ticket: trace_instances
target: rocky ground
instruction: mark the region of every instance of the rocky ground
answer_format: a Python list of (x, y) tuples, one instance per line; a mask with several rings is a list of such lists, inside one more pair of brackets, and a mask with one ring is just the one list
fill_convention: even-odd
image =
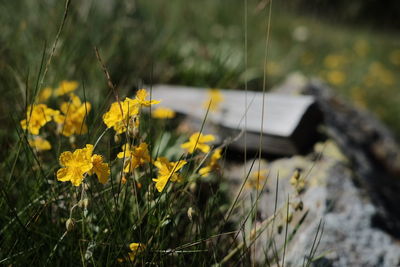
[[(260, 229), (264, 222), (274, 214), (275, 205), (277, 201), (278, 213), (274, 223), (269, 225), (261, 235), (255, 245), (254, 259), (261, 264), (265, 264), (265, 260), (273, 256), (274, 251), (280, 255), (285, 252), (285, 266), (302, 266), (310, 256), (314, 259), (312, 266), (400, 266), (399, 218), (398, 203), (400, 197), (398, 170), (399, 149), (389, 130), (368, 112), (358, 110), (334, 95), (331, 90), (319, 82), (305, 82), (304, 78), (294, 75), (276, 91), (291, 94), (307, 93), (314, 95), (324, 116), (324, 121), (321, 126), (322, 139), (314, 145), (312, 150), (305, 154), (259, 162), (249, 159), (246, 165), (234, 163), (224, 175), (234, 188), (232, 194), (236, 194), (247, 174), (259, 169), (268, 171), (268, 177), (257, 206)], [(243, 205), (238, 214), (244, 214), (252, 209), (256, 194), (254, 190), (243, 190), (241, 197)], [(291, 181), (296, 170), (300, 170), (300, 178), (303, 186), (300, 194)], [(287, 214), (289, 214), (288, 235), (296, 231), (283, 253)], [(295, 208), (300, 201), (304, 205), (302, 210)], [(273, 234), (282, 226), (284, 230), (279, 234)], [(289, 198), (290, 206), (286, 205)]]
[[(291, 233), (298, 225), (303, 216), (307, 213), (294, 238), (289, 242), (285, 259), (286, 266), (301, 266), (306, 258), (312, 253), (318, 260), (313, 263), (314, 266), (398, 266), (400, 262), (400, 242), (383, 230), (374, 225), (374, 217), (377, 213), (377, 207), (373, 204), (365, 190), (356, 185), (355, 178), (351, 163), (342, 153), (333, 140), (328, 140), (316, 144), (312, 152), (304, 156), (296, 156), (274, 160), (269, 162), (263, 161), (261, 165), (262, 170), (267, 169), (269, 174), (258, 205), (260, 223), (274, 213), (276, 193), (278, 201), (277, 206), (285, 206), (288, 194), (291, 196), (289, 201), (295, 205), (301, 200), (304, 206), (303, 211), (295, 211), (291, 203), (289, 212), (294, 214), (287, 231)], [(256, 243), (256, 260), (260, 263), (264, 262), (268, 245), (271, 239), (277, 243), (277, 247), (281, 247), (285, 239), (284, 233), (273, 235), (269, 233), (278, 231), (268, 227)], [(243, 180), (243, 166), (233, 165), (225, 175), (231, 182), (236, 191)], [(304, 191), (298, 196), (290, 181), (293, 174), (297, 169), (302, 170), (301, 175), (305, 180)], [(322, 236), (315, 252), (311, 252), (318, 226), (322, 222), (323, 227)], [(244, 214), (251, 209), (250, 190), (245, 190), (241, 198), (245, 204)], [(276, 228), (284, 224), (284, 216), (277, 217)], [(279, 187), (276, 191), (276, 180), (279, 176)], [(258, 160), (252, 165), (255, 170), (258, 166)], [(246, 169), (250, 169), (251, 161)]]

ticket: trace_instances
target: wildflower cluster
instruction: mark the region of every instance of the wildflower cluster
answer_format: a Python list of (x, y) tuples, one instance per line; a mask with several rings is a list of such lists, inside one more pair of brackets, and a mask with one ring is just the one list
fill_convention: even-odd
[[(212, 149), (211, 144), (216, 139), (213, 135), (196, 132), (189, 136), (187, 141), (176, 144), (174, 153), (168, 153), (160, 151), (160, 147), (156, 145), (162, 138), (162, 133), (153, 135), (147, 130), (143, 118), (149, 118), (147, 108), (159, 104), (160, 100), (148, 99), (150, 94), (144, 89), (139, 89), (134, 97), (113, 102), (102, 116), (104, 131), (95, 143), (85, 143), (80, 146), (77, 144), (83, 140), (75, 137), (88, 134), (88, 116), (93, 108), (90, 102), (81, 100), (75, 91), (79, 86), (78, 82), (68, 81), (62, 81), (56, 89), (47, 87), (40, 91), (35, 103), (27, 107), (26, 116), (21, 122), (21, 126), (27, 133), (29, 145), (38, 151), (51, 150), (52, 141), (44, 139), (56, 135), (59, 140), (69, 140), (72, 149), (67, 149), (59, 154), (59, 167), (55, 172), (56, 179), (61, 182), (70, 182), (73, 188), (81, 188), (80, 199), (70, 210), (70, 214), (64, 225), (68, 232), (76, 231), (76, 225), (83, 221), (72, 214), (76, 207), (81, 207), (84, 211), (84, 219), (87, 215), (89, 202), (86, 192), (97, 182), (89, 178), (95, 177), (104, 189), (115, 190), (115, 182), (127, 189), (132, 184), (137, 190), (148, 191), (140, 194), (148, 206), (154, 205), (151, 199), (166, 197), (192, 184), (203, 177), (209, 176), (220, 169), (219, 161), (222, 156), (222, 148)], [(137, 261), (148, 247), (150, 240), (143, 243), (133, 243), (129, 244), (130, 252), (118, 261)], [(109, 159), (94, 151), (103, 147), (102, 140), (106, 133), (111, 133), (114, 137), (115, 145), (112, 146)], [(161, 107), (151, 109), (151, 116), (156, 123), (160, 120), (173, 118), (176, 114), (173, 110)], [(190, 205), (188, 215), (191, 221), (196, 211)], [(48, 107), (59, 101), (58, 108)], [(140, 200), (137, 195), (136, 200), (139, 204)], [(41, 152), (40, 157), (47, 155)], [(204, 163), (203, 167), (198, 165)], [(52, 97), (54, 101), (49, 101)], [(118, 198), (118, 194), (113, 197)]]
[[(30, 137), (28, 141), (30, 146), (34, 148), (36, 151), (51, 150), (51, 143), (45, 139), (46, 134), (40, 134), (40, 130), (49, 123), (55, 122), (56, 126), (56, 132), (64, 136), (70, 137), (74, 135), (79, 135), (87, 133), (87, 127), (85, 120), (91, 109), (91, 104), (88, 102), (82, 102), (80, 98), (72, 92), (78, 88), (79, 84), (75, 81), (62, 81), (56, 89), (49, 87), (43, 88), (39, 93), (35, 103), (32, 104), (27, 107), (26, 118), (20, 121), (22, 129), (26, 130)], [(49, 100), (53, 96), (63, 98), (67, 93), (68, 95), (67, 101), (63, 101), (59, 106), (59, 109), (50, 108), (45, 102)]]

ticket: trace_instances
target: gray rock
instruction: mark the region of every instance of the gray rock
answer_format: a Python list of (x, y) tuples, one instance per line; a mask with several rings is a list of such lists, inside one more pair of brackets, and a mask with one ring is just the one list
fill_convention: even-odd
[[(267, 168), (269, 172), (269, 177), (258, 204), (259, 222), (263, 221), (274, 213), (275, 192), (278, 192), (278, 207), (284, 207), (273, 226), (268, 226), (255, 243), (256, 251), (254, 258), (262, 266), (266, 258), (272, 259), (273, 250), (267, 247), (273, 239), (278, 249), (278, 253), (281, 259), (285, 237), (284, 232), (277, 234), (279, 224), (285, 227), (286, 199), (290, 194), (290, 212), (293, 212), (293, 218), (288, 227), (289, 235), (296, 228), (305, 213), (308, 212), (298, 231), (287, 247), (285, 261), (285, 266), (301, 266), (309, 254), (321, 219), (324, 225), (322, 236), (314, 256), (314, 266), (397, 266), (400, 262), (400, 243), (387, 233), (373, 226), (372, 221), (377, 212), (376, 208), (369, 198), (362, 189), (355, 186), (353, 182), (353, 174), (349, 160), (343, 155), (337, 145), (331, 139), (326, 142), (317, 144), (314, 153), (306, 157), (298, 156), (261, 163), (261, 169)], [(253, 163), (249, 162), (246, 166), (232, 166), (225, 176), (228, 177), (236, 191), (243, 180), (244, 168), (248, 171)], [(305, 178), (306, 183), (305, 189), (299, 196), (289, 182), (294, 171), (298, 168), (302, 169), (301, 179)], [(243, 218), (243, 215), (251, 209), (251, 197), (255, 199), (255, 193), (246, 189), (241, 197), (242, 209), (243, 213), (239, 213), (235, 218)], [(304, 211), (294, 211), (293, 205), (301, 199), (304, 204)], [(279, 190), (275, 190), (276, 180), (279, 172)], [(256, 170), (258, 166), (258, 160), (252, 166)]]
[(356, 175), (355, 177), (360, 185), (368, 194), (377, 210), (377, 213), (373, 223), (400, 239), (400, 207), (398, 204), (400, 201), (400, 149), (395, 139), (388, 128), (384, 125), (369, 112), (356, 109), (339, 97), (335, 95), (331, 89), (319, 81), (313, 80), (308, 87), (308, 93), (313, 95), (317, 100), (318, 104), (324, 115), (324, 123), (327, 133), (343, 151), (352, 163), (352, 169)]

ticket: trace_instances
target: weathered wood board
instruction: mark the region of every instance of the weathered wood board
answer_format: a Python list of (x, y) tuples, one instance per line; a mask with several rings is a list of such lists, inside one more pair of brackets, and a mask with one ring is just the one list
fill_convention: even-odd
[[(259, 134), (263, 132), (262, 146), (264, 152), (282, 155), (292, 155), (300, 152), (312, 142), (316, 134), (316, 128), (320, 118), (320, 113), (316, 107), (315, 100), (313, 96), (297, 96), (275, 93), (266, 93), (264, 97), (262, 92), (247, 91), (247, 110), (246, 106), (246, 92), (241, 90), (226, 90), (220, 89), (223, 99), (217, 111), (210, 111), (207, 116), (207, 124), (211, 123), (219, 126), (218, 132), (212, 131), (221, 138), (233, 137), (246, 127), (246, 143), (248, 149), (258, 150), (259, 144)], [(153, 99), (163, 100), (158, 106), (167, 107), (188, 116), (200, 124), (205, 118), (207, 111), (207, 103), (210, 98), (209, 91), (204, 88), (164, 85), (154, 85), (151, 90)], [(237, 147), (244, 147), (244, 142), (243, 137), (232, 144)], [(207, 133), (207, 125), (203, 132)], [(264, 116), (261, 115), (264, 109)]]

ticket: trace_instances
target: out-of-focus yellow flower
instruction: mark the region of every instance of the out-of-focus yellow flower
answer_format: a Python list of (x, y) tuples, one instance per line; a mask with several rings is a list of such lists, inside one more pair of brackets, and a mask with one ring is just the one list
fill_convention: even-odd
[(381, 82), (386, 85), (393, 85), (395, 81), (394, 74), (381, 63), (379, 62), (374, 62), (370, 64), (369, 69), (369, 74), (375, 81), (377, 80)]
[(30, 146), (38, 151), (50, 150), (51, 148), (51, 144), (46, 140), (38, 136), (37, 136), (33, 139), (28, 141)]
[(390, 53), (389, 58), (390, 62), (395, 65), (400, 66), (400, 48), (399, 50), (395, 50)]
[(209, 175), (208, 174), (211, 172), (219, 169), (220, 167), (218, 161), (221, 157), (222, 148), (219, 148), (215, 150), (212, 155), (208, 165), (204, 167), (199, 170), (199, 174), (204, 177)]
[(177, 172), (178, 171), (187, 163), (185, 160), (181, 160), (177, 162), (169, 162), (167, 158), (163, 157), (157, 159), (154, 163), (154, 164), (158, 169), (158, 174), (157, 178), (153, 178), (153, 181), (156, 182), (156, 189), (161, 193), (170, 179), (173, 182), (179, 182), (183, 179), (182, 178)]
[(345, 82), (346, 78), (346, 77), (345, 73), (341, 71), (333, 70), (334, 71), (329, 71), (326, 76), (327, 79), (329, 83), (330, 83), (337, 86), (340, 85), (341, 85)]
[(87, 144), (85, 148), (77, 149), (73, 152), (67, 151), (62, 153), (59, 159), (60, 163), (63, 167), (57, 171), (57, 180), (64, 182), (70, 181), (74, 186), (79, 186), (82, 182), (86, 174), (90, 175), (94, 173), (96, 174), (99, 180), (103, 184), (107, 182), (110, 171), (108, 164), (103, 162), (103, 157), (97, 154), (92, 155), (93, 151), (93, 145)]
[(356, 41), (353, 46), (353, 49), (355, 52), (359, 57), (363, 57), (366, 56), (369, 50), (369, 45), (367, 41), (362, 39)]
[(176, 115), (174, 110), (168, 108), (164, 108), (160, 107), (161, 108), (156, 108), (153, 112), (152, 110), (152, 114), (151, 114), (153, 118), (162, 119), (170, 119), (175, 117), (175, 115)]
[(122, 102), (116, 102), (112, 103), (109, 110), (103, 116), (103, 120), (109, 129), (112, 127), (116, 132), (118, 134), (124, 133), (129, 128), (137, 128), (139, 124), (139, 120), (137, 118), (139, 111), (140, 105), (136, 99), (127, 98)]
[(60, 96), (74, 91), (78, 88), (79, 84), (79, 83), (75, 81), (71, 81), (63, 80), (65, 81), (61, 81), (58, 88), (56, 88), (54, 92), (55, 96)]
[(121, 263), (122, 263), (125, 261), (129, 261), (133, 264), (137, 256), (141, 253), (142, 253), (145, 248), (145, 245), (141, 243), (132, 243), (129, 245), (131, 252), (128, 253), (128, 257), (122, 258), (118, 258), (117, 261)]
[(324, 58), (324, 63), (325, 67), (332, 69), (339, 68), (343, 66), (346, 62), (346, 58), (342, 55), (336, 54), (330, 54)]
[(224, 98), (220, 90), (216, 89), (209, 89), (208, 91), (207, 89), (208, 95), (208, 99), (203, 103), (203, 107), (205, 108), (209, 108), (210, 111), (214, 112), (219, 110), (220, 106), (220, 105), (224, 100)]
[(38, 97), (38, 102), (42, 103), (47, 101), (51, 96), (53, 92), (52, 88), (48, 87), (47, 87), (43, 89), (42, 89), (39, 94)]
[(62, 102), (60, 109), (63, 114), (55, 116), (55, 120), (59, 125), (61, 134), (68, 137), (75, 134), (83, 134), (87, 133), (88, 129), (85, 121), (86, 115), (90, 112), (91, 108), (91, 103), (87, 102), (82, 103), (78, 96), (71, 93), (69, 102)]
[(142, 252), (145, 248), (145, 245), (141, 243), (131, 243), (129, 246), (131, 252), (128, 253), (130, 261), (133, 262), (138, 254)]
[(93, 167), (89, 173), (91, 176), (94, 172), (100, 182), (100, 183), (105, 184), (107, 181), (110, 174), (110, 169), (108, 164), (103, 162), (105, 161), (104, 160), (102, 156), (97, 154), (94, 154), (91, 159), (92, 161)]
[(135, 98), (141, 106), (149, 107), (150, 106), (154, 104), (157, 104), (161, 102), (162, 101), (154, 100), (146, 100), (148, 94), (146, 90), (147, 89), (139, 89), (136, 94), (136, 98)]
[(121, 147), (123, 151), (118, 153), (117, 157), (119, 158), (123, 158), (127, 159), (124, 164), (124, 170), (122, 170), (126, 173), (131, 172), (136, 168), (146, 163), (150, 162), (150, 157), (148, 149), (148, 145), (146, 143), (142, 143), (138, 146), (133, 146), (129, 144), (126, 144)]
[(264, 169), (263, 170), (255, 171), (252, 172), (249, 177), (247, 181), (246, 186), (247, 188), (259, 190), (262, 189), (265, 179), (267, 179), (267, 176), (268, 170)]
[(24, 129), (28, 129), (28, 131), (34, 135), (38, 135), (39, 133), (40, 128), (44, 126), (47, 122), (50, 122), (53, 118), (53, 117), (58, 115), (59, 111), (48, 108), (47, 105), (43, 104), (39, 104), (37, 105), (29, 106), (26, 113), (27, 117), (27, 119), (22, 120), (20, 123), (22, 128)]
[(210, 149), (210, 146), (205, 143), (211, 142), (215, 140), (215, 137), (212, 135), (204, 135), (199, 132), (198, 132), (191, 135), (188, 142), (181, 144), (181, 148), (185, 149), (188, 153), (193, 153), (197, 149), (205, 153), (208, 153)]

